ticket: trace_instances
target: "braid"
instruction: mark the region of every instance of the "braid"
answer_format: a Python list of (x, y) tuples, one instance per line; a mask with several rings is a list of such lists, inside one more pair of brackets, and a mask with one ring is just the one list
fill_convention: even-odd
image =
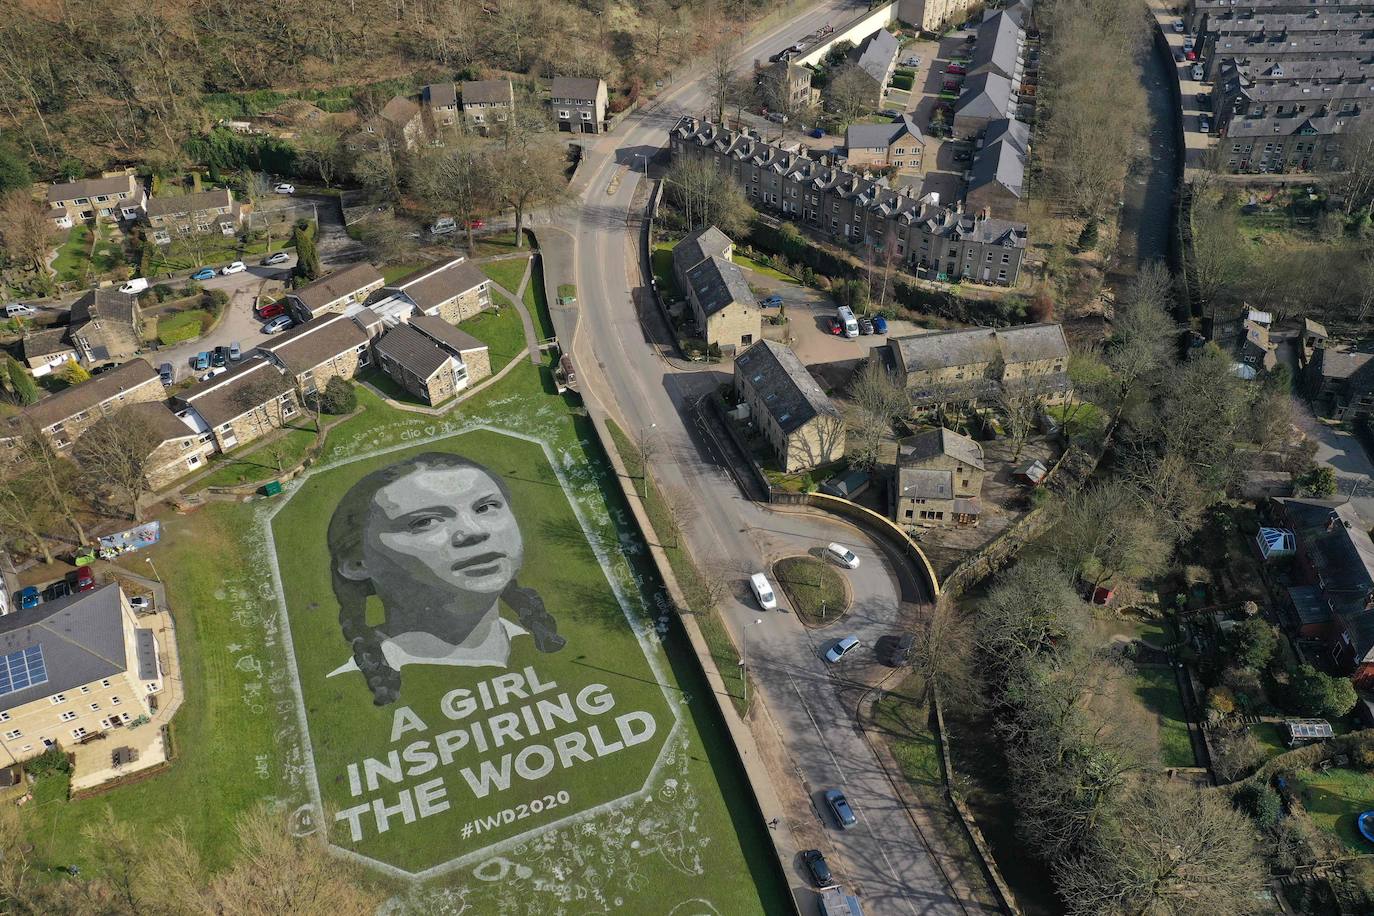
[(354, 659), (374, 697), (374, 703), (380, 706), (389, 704), (398, 698), (400, 686), (400, 673), (388, 665), (381, 649), (382, 636), (377, 629), (366, 623), (366, 599), (373, 592), (369, 583), (351, 581), (335, 573), (334, 589), (340, 605), (339, 619), (344, 637), (351, 647)]
[(543, 599), (535, 589), (521, 587), (514, 578), (504, 591), (502, 597), (511, 608), (516, 611), (522, 625), (529, 629), (534, 638), (537, 647), (541, 652), (550, 653), (559, 651), (566, 643), (566, 639), (558, 634), (556, 619), (547, 611)]

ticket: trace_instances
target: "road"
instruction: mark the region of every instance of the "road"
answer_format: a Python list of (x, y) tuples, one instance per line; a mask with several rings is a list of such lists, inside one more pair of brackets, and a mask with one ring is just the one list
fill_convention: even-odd
[[(881, 548), (844, 523), (803, 514), (772, 512), (743, 498), (725, 467), (717, 446), (692, 423), (691, 404), (729, 377), (719, 370), (681, 371), (668, 364), (653, 345), (656, 311), (637, 314), (631, 290), (643, 291), (649, 282), (637, 248), (638, 225), (629, 219), (639, 183), (634, 165), (668, 145), (666, 132), (683, 113), (703, 113), (708, 104), (703, 86), (694, 81), (671, 90), (652, 107), (634, 115), (591, 147), (577, 182), (586, 184), (581, 206), (553, 215), (553, 226), (571, 234), (576, 246), (575, 276), (582, 310), (574, 354), (591, 399), (600, 399), (632, 435), (647, 433), (658, 442), (654, 465), (661, 485), (696, 496), (696, 516), (686, 536), (700, 565), (730, 575), (736, 594), (721, 607), (756, 679), (766, 713), (752, 716), (756, 733), (777, 727), (792, 771), (772, 772), (781, 797), (796, 800), (780, 842), (794, 850), (819, 843), (844, 883), (859, 893), (869, 914), (950, 914), (962, 911), (854, 720), (855, 698), (844, 675), (871, 667), (873, 640), (894, 630), (900, 596), (919, 598)], [(809, 631), (788, 612), (761, 612), (745, 595), (744, 578), (784, 555), (810, 551), (834, 539), (854, 546), (863, 563), (850, 579), (857, 601), (849, 620), (825, 631)], [(752, 42), (739, 55), (741, 68), (827, 23), (841, 23), (865, 7), (845, 0), (830, 0)], [(844, 789), (860, 820), (851, 831), (836, 830), (819, 797), (832, 786)], [(836, 639), (853, 631), (861, 636), (865, 647), (840, 666), (828, 666), (820, 655)], [(796, 859), (787, 877), (796, 890), (807, 884)], [(803, 913), (816, 909), (802, 891)], [(620, 180), (613, 193), (607, 193), (613, 177)]]

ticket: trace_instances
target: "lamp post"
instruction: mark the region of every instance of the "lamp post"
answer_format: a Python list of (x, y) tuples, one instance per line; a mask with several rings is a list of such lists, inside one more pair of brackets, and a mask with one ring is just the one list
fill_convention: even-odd
[(648, 158), (647, 154), (637, 153), (632, 154), (635, 158), (643, 160), (643, 173), (647, 179), (648, 173)]
[(651, 450), (648, 443), (648, 432), (656, 428), (656, 422), (640, 426), (639, 440), (636, 444), (639, 454), (641, 466), (641, 499), (647, 499), (648, 466), (651, 455)]
[(753, 621), (745, 624), (741, 631), (741, 656), (739, 664), (746, 714), (749, 706), (749, 701), (747, 667), (747, 634), (749, 627), (763, 623), (763, 618), (757, 618)]
[(156, 568), (151, 557), (145, 557), (145, 560), (149, 565), (154, 575), (156, 580), (161, 584), (160, 576), (157, 572)]

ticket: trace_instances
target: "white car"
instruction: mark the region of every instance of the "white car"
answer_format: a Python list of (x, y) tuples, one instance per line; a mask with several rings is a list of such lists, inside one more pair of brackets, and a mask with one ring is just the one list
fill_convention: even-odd
[(918, 56), (910, 56), (902, 61), (902, 65), (908, 67), (919, 67), (921, 63), (921, 58)]
[(244, 261), (235, 261), (223, 267), (220, 271), (222, 275), (230, 275), (245, 271), (247, 267)]
[(837, 663), (846, 655), (859, 646), (860, 642), (856, 636), (851, 635), (843, 638), (828, 650), (825, 654), (825, 659), (831, 663)]
[(827, 556), (831, 559), (848, 569), (857, 569), (860, 564), (859, 558), (848, 548), (838, 543), (830, 543), (825, 550)]
[(130, 607), (137, 611), (148, 611), (152, 610), (152, 601), (150, 597), (146, 596), (132, 596), (128, 599)]
[(272, 254), (263, 260), (263, 265), (268, 266), (272, 266), (285, 263), (290, 260), (290, 254), (284, 251), (280, 251)]
[(10, 303), (5, 306), (5, 318), (28, 317), (37, 314), (37, 310), (31, 306), (21, 303)]
[(762, 573), (755, 573), (750, 576), (750, 586), (761, 608), (765, 610), (775, 609), (777, 605), (775, 594), (766, 576)]
[(280, 183), (274, 187), (274, 192), (278, 194), (289, 195), (293, 195), (295, 191), (294, 185), (287, 183)]
[(149, 283), (147, 279), (142, 277), (129, 280), (120, 287), (120, 292), (127, 294), (136, 294), (144, 291), (149, 288)]

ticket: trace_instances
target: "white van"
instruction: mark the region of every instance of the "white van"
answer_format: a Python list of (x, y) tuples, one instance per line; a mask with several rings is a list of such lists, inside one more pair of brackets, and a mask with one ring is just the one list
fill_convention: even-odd
[(840, 324), (843, 329), (844, 336), (851, 339), (859, 336), (859, 326), (851, 309), (847, 306), (840, 306), (837, 311), (837, 317)]
[(119, 289), (120, 293), (133, 294), (142, 292), (148, 289), (149, 283), (146, 278), (134, 278), (123, 284)]
[(763, 573), (755, 573), (750, 578), (750, 586), (760, 606), (765, 610), (775, 609), (777, 605), (776, 598), (770, 583)]
[(37, 314), (37, 310), (31, 306), (20, 303), (10, 303), (5, 306), (5, 318), (29, 317)]
[(457, 227), (456, 220), (451, 217), (441, 217), (434, 222), (430, 228), (431, 235), (441, 235), (450, 234), (456, 231)]

